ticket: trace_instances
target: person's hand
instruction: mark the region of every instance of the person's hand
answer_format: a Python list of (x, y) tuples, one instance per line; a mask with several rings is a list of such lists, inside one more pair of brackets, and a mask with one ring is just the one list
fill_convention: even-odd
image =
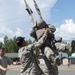
[(9, 68), (5, 68), (2, 70), (6, 72), (8, 69)]
[(36, 28), (36, 21), (34, 21), (34, 25)]
[(47, 28), (44, 28), (44, 34), (48, 35), (49, 31)]

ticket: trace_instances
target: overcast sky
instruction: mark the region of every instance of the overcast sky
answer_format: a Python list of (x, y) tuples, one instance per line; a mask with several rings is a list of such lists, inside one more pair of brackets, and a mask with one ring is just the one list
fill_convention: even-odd
[[(74, 17), (75, 9), (74, 11), (75, 7), (74, 9), (75, 5), (75, 0), (36, 0), (37, 3), (41, 11), (43, 19), (49, 24), (49, 23), (54, 25), (57, 29), (55, 33), (55, 36), (58, 37), (62, 37), (64, 41), (65, 40), (74, 40), (75, 38), (75, 15)], [(26, 10), (25, 11), (25, 7), (24, 0), (0, 0), (0, 41), (3, 41), (4, 36), (6, 35), (10, 38), (13, 38), (15, 36), (23, 36), (27, 38), (25, 39), (32, 39), (29, 34), (30, 31), (33, 26), (33, 23), (32, 23), (28, 14)], [(37, 14), (36, 9), (35, 11), (33, 0), (27, 0), (27, 2), (33, 11), (33, 16), (36, 21), (39, 17)]]

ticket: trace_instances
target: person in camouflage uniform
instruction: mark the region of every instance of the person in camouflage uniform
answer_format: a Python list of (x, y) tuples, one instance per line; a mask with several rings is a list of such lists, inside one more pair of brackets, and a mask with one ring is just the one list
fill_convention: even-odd
[(45, 30), (44, 28), (44, 35), (36, 42), (27, 46), (26, 43), (26, 42), (23, 37), (17, 37), (16, 42), (16, 44), (20, 47), (18, 52), (19, 58), (20, 56), (21, 68), (21, 75), (45, 75), (39, 66), (36, 59), (34, 51), (39, 47), (45, 42), (47, 38), (48, 30), (47, 29)]
[(55, 38), (53, 33), (55, 32), (56, 28), (52, 25), (47, 25), (45, 21), (41, 19), (40, 19), (36, 21), (36, 23), (32, 29), (30, 33), (30, 35), (34, 38), (35, 38), (36, 41), (40, 39), (42, 37), (43, 33), (43, 28), (45, 28), (49, 30), (49, 32), (46, 42), (40, 47), (41, 51), (42, 55), (43, 53), (43, 58), (46, 64), (46, 66), (45, 71), (44, 71), (46, 75), (58, 75), (58, 69), (57, 65), (60, 65), (60, 60), (58, 56), (59, 55), (57, 49), (56, 51), (55, 42)]

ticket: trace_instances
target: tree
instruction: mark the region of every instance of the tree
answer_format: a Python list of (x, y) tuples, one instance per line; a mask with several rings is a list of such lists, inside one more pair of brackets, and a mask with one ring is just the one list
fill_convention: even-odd
[(3, 44), (0, 40), (0, 47), (4, 46), (3, 45)]
[(6, 52), (10, 52), (8, 51), (9, 49), (9, 43), (8, 36), (5, 36), (4, 39), (4, 47)]
[(11, 53), (18, 52), (18, 48), (19, 49), (17, 45), (16, 44), (16, 38), (15, 36), (12, 40), (11, 37), (9, 40), (7, 35), (6, 37), (5, 35), (4, 40), (4, 47), (6, 52), (9, 53), (7, 52)]
[[(7, 52), (12, 53), (16, 52), (17, 53), (19, 48), (16, 44), (16, 39), (15, 35), (12, 39), (10, 38), (9, 40), (8, 36), (5, 36), (4, 39), (4, 47), (6, 52), (9, 53)], [(26, 41), (28, 45), (33, 43), (32, 42), (30, 39)]]
[(19, 47), (16, 45), (16, 37), (14, 37), (13, 40), (12, 44), (13, 46), (12, 45), (14, 52), (18, 52)]
[(30, 39), (26, 41), (27, 43), (27, 45), (32, 44), (32, 41)]

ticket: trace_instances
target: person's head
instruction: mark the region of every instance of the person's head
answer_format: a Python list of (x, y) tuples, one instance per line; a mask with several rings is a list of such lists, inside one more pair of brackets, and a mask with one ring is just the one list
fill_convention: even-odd
[(48, 24), (48, 26), (52, 33), (54, 33), (56, 30), (55, 26), (50, 24)]
[(36, 26), (40, 29), (46, 27), (47, 26), (46, 22), (42, 19), (38, 19), (36, 22)]
[(24, 37), (20, 37), (22, 36), (16, 38), (16, 44), (20, 47), (26, 46), (26, 40), (25, 42)]
[(5, 53), (4, 48), (0, 48), (0, 56), (4, 56)]
[(62, 42), (62, 37), (59, 37), (57, 38), (56, 39), (57, 42)]

